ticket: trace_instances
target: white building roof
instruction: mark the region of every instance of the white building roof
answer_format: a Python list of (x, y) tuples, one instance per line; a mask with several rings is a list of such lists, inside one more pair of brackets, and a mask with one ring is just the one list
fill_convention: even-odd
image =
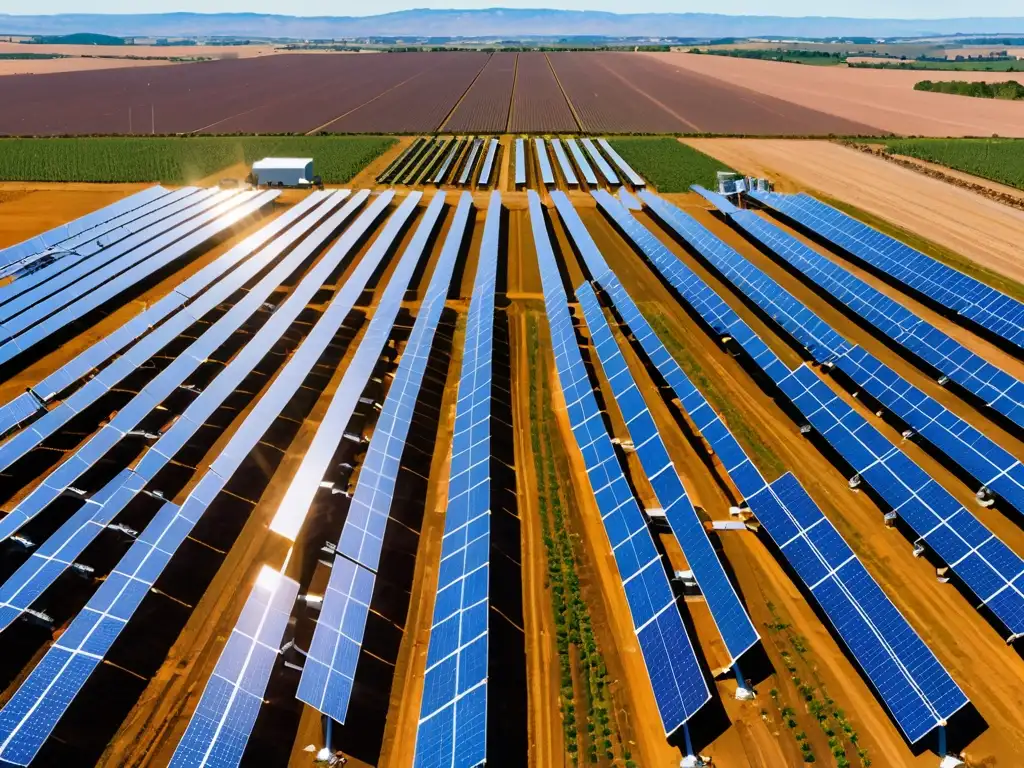
[(304, 170), (309, 164), (313, 162), (313, 158), (264, 158), (252, 164), (253, 170), (282, 169), (291, 169)]

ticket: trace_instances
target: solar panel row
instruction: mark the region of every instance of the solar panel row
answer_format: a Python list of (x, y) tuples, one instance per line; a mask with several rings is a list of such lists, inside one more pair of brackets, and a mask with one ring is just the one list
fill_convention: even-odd
[[(595, 293), (588, 283), (575, 291), (593, 337), (593, 342), (644, 469), (699, 585), (733, 662), (758, 642), (758, 636), (719, 560), (677, 474), (644, 399), (630, 373), (605, 319)], [(554, 192), (552, 197), (578, 251), (582, 254), (595, 281), (621, 290), (621, 286), (564, 193)]]
[(448, 234), (370, 441), (338, 543), (331, 576), (299, 684), (297, 698), (343, 724), (346, 719), (378, 565), (391, 509), (394, 487), (437, 326), (473, 207), (470, 193), (462, 193)]
[[(199, 481), (180, 507), (166, 502), (59, 640), (51, 647), (0, 713), (0, 759), (26, 766), (38, 752), (56, 724), (119, 635), (178, 547), (256, 444), (298, 390), (347, 317), (364, 286), (346, 292), (350, 279), (331, 301), (323, 315)], [(339, 253), (336, 259), (323, 258), (288, 298), (305, 305), (342, 259)], [(344, 234), (328, 253), (348, 252), (361, 235), (352, 233), (355, 226)], [(383, 199), (385, 208), (394, 193), (382, 193), (359, 221), (376, 220), (375, 208)]]
[(470, 182), (471, 175), (476, 163), (479, 154), (483, 145), (483, 139), (478, 138), (473, 140), (470, 149), (464, 162), (461, 174), (459, 178), (459, 184), (465, 186)]
[(569, 149), (573, 159), (579, 171), (588, 185), (595, 188), (598, 184), (597, 177), (580, 146), (576, 139), (567, 139), (566, 143)]
[(528, 192), (531, 223), (539, 263), (558, 376), (573, 433), (581, 453), (615, 560), (665, 732), (671, 734), (692, 717), (711, 697), (649, 529), (625, 477), (605, 427), (579, 348), (557, 263), (547, 233), (543, 211), (536, 191)]
[[(75, 416), (108, 392), (196, 322), (227, 299), (278, 257), (285, 250), (349, 195), (346, 191), (332, 195), (317, 212), (243, 264), (226, 278), (209, 289), (183, 310), (172, 315), (168, 320), (125, 351), (61, 403), (44, 414), (27, 428), (13, 436), (0, 447), (0, 471), (7, 469)], [(300, 246), (306, 259), (335, 232), (345, 220), (356, 211), (369, 195), (367, 190), (358, 194), (336, 215)], [(42, 397), (64, 383), (60, 369), (40, 386)], [(93, 364), (92, 347), (85, 354), (80, 371)], [(195, 286), (188, 286), (190, 292)]]
[(477, 181), (478, 186), (484, 187), (489, 185), (494, 172), (495, 159), (499, 146), (499, 142), (497, 138), (493, 138), (488, 141), (488, 148)]
[(428, 646), (414, 761), (416, 768), (476, 766), (487, 759), (487, 695), (489, 626), (491, 474), (491, 405), (496, 287), (501, 228), (501, 194), (495, 190), (490, 197), (466, 328), (457, 398), (444, 529), (436, 595)]
[(770, 193), (752, 192), (751, 196), (757, 201), (799, 223), (906, 287), (926, 296), (942, 308), (951, 310), (1008, 342), (1019, 350), (1024, 347), (1024, 304), (997, 290), (922, 253), (803, 193), (793, 196)]
[(578, 186), (579, 182), (560, 139), (555, 138), (550, 140), (555, 156), (564, 178), (567, 185), (574, 187)]
[(587, 153), (608, 185), (613, 186), (618, 184), (619, 180), (611, 166), (595, 145), (592, 139), (584, 137), (581, 141)]
[(131, 290), (160, 270), (169, 266), (212, 238), (221, 234), (272, 202), (280, 193), (276, 191), (266, 191), (247, 197), (237, 205), (233, 205), (191, 234), (152, 255), (137, 262), (99, 270), (61, 293), (59, 302), (48, 300), (24, 312), (3, 326), (9, 330), (13, 327), (21, 329), (0, 346), (0, 363), (10, 360), (73, 323), (122, 293)]
[[(916, 742), (967, 703), (965, 696), (852, 552), (840, 560), (846, 564), (826, 578), (807, 581), (805, 576), (819, 573), (828, 563), (825, 552), (834, 558), (849, 549), (839, 534), (794, 478), (788, 473), (769, 485), (703, 395), (688, 378), (613, 274), (607, 275), (604, 287), (624, 322), (630, 328), (647, 356), (673, 391), (680, 404), (705, 439), (782, 554), (805, 583), (873, 684), (909, 741)], [(827, 541), (832, 545), (820, 552), (816, 540)], [(813, 540), (807, 535), (812, 528), (817, 530)]]
[(260, 708), (299, 589), (297, 582), (264, 566), (223, 649), (195, 710), (169, 764), (173, 768), (225, 768), (239, 765)]
[(600, 138), (597, 142), (618, 169), (621, 174), (625, 177), (634, 188), (642, 188), (646, 186), (644, 179), (632, 169), (632, 168), (610, 144), (606, 139)]
[[(435, 195), (386, 288), (371, 321), (305, 454), (278, 507), (272, 528), (288, 538), (294, 540), (336, 452), (361, 396), (387, 342), (411, 278), (443, 210), (445, 194), (439, 191)], [(398, 235), (413, 216), (422, 197), (421, 192), (412, 192), (402, 202), (357, 268), (347, 285), (366, 285), (375, 269), (395, 246)]]
[(453, 141), (451, 146), (433, 179), (433, 183), (439, 185), (443, 183), (449, 172), (459, 152), (463, 145), (463, 140)]
[(40, 253), (92, 228), (168, 194), (171, 191), (159, 186), (154, 186), (122, 199), (110, 205), (22, 242), (0, 250), (0, 265), (9, 265)]
[(215, 282), (261, 247), (322, 203), (332, 193), (316, 191), (233, 248), (204, 267), (155, 303), (100, 340), (17, 397), (0, 407), (0, 435), (4, 434), (43, 409), (45, 403), (111, 358), (192, 299), (195, 295)]
[(541, 174), (541, 181), (543, 185), (550, 186), (554, 186), (556, 182), (553, 169), (546, 148), (544, 139), (537, 137), (534, 141), (534, 145)]
[(744, 231), (792, 267), (815, 286), (821, 288), (889, 339), (969, 392), (1019, 426), (1024, 427), (1024, 383), (988, 362), (957, 341), (866, 282), (751, 211), (739, 211), (730, 217)]
[(527, 179), (525, 149), (525, 141), (521, 138), (517, 138), (514, 145), (515, 161), (515, 172), (514, 182), (516, 187), (522, 187), (527, 183)]

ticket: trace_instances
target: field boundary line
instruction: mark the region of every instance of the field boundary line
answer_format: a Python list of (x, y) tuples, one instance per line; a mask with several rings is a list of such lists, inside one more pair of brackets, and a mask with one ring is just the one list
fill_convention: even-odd
[(493, 59), (495, 54), (491, 53), (466, 89), (449, 111), (435, 131), (437, 133), (443, 132), (452, 117), (477, 82), (484, 71)]
[(513, 81), (510, 97), (505, 129), (505, 133), (512, 133), (511, 128), (512, 124), (516, 90), (517, 86), (519, 53), (515, 53)]
[(577, 129), (580, 133), (584, 133), (582, 123), (576, 111), (575, 107), (569, 98), (559, 78), (548, 53), (544, 53), (545, 59), (565, 101), (577, 127)]
[(391, 92), (403, 86), (409, 82), (421, 76), (424, 72), (429, 71), (425, 69), (415, 73), (408, 78), (398, 83), (379, 93), (372, 98), (358, 105), (325, 123), (303, 134), (305, 136), (311, 136), (323, 130), (333, 124), (379, 99)]

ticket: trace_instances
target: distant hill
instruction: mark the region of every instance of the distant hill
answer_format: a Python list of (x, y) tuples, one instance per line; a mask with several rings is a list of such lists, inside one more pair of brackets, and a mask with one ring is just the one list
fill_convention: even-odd
[(584, 35), (618, 37), (667, 36), (701, 38), (774, 36), (797, 37), (856, 36), (873, 37), (1024, 33), (1024, 18), (970, 18), (931, 20), (863, 19), (832, 17), (811, 17), (733, 16), (693, 13), (643, 14), (614, 14), (605, 12), (490, 8), (479, 10), (441, 10), (417, 9), (364, 17), (301, 17), (250, 13), (216, 14), (179, 13), (106, 15), (92, 14), (64, 14), (40, 16), (0, 14), (0, 34), (47, 35), (87, 32), (121, 36), (234, 36), (306, 39), (379, 36), (494, 37)]
[(91, 45), (118, 46), (127, 44), (124, 38), (102, 34), (88, 33), (76, 33), (65, 35), (37, 35), (30, 43), (53, 45)]

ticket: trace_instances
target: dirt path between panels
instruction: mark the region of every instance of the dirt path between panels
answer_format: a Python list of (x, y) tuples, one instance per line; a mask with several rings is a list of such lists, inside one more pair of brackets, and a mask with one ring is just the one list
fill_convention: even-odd
[(779, 191), (815, 190), (845, 202), (950, 249), (982, 266), (1018, 281), (1024, 280), (1024, 263), (1021, 259), (1021, 242), (1024, 235), (1024, 213), (936, 179), (928, 177), (850, 148), (826, 141), (698, 139), (685, 142), (742, 172), (767, 176), (787, 183), (779, 184)]

